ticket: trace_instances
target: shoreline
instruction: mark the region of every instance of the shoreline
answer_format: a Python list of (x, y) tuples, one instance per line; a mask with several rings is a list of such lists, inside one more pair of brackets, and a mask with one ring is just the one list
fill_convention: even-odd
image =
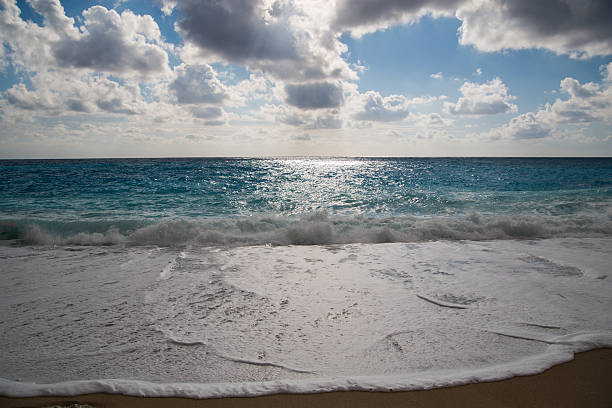
[(0, 397), (0, 406), (9, 408), (26, 407), (40, 407), (56, 405), (87, 404), (97, 407), (188, 407), (192, 408), (201, 407), (219, 408), (240, 406), (257, 407), (367, 407), (371, 406), (388, 407), (412, 406), (417, 407), (474, 407), (595, 407), (608, 408), (612, 407), (612, 348), (603, 348), (576, 354), (574, 360), (557, 365), (539, 374), (515, 377), (500, 381), (476, 383), (452, 387), (420, 391), (390, 392), (374, 392), (346, 391), (311, 394), (278, 394), (253, 397), (236, 397), (205, 399), (194, 399), (170, 397), (133, 397), (115, 394), (90, 394), (67, 397), (55, 397), (51, 396), (22, 398), (14, 398)]

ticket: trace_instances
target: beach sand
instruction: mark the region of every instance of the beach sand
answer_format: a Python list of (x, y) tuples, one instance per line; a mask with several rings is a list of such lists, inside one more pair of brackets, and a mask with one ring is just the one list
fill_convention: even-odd
[(538, 375), (519, 377), (501, 381), (468, 385), (424, 391), (400, 392), (335, 392), (316, 394), (282, 394), (248, 398), (231, 398), (198, 400), (179, 398), (145, 398), (103, 394), (93, 394), (70, 397), (0, 398), (0, 407), (36, 407), (51, 406), (56, 404), (65, 406), (71, 403), (89, 404), (95, 407), (193, 407), (219, 408), (224, 407), (355, 407), (413, 407), (422, 408), (427, 407), (450, 408), (469, 407), (474, 408), (483, 407), (557, 407), (591, 407), (612, 408), (612, 349), (600, 349), (578, 354), (573, 361), (556, 366)]

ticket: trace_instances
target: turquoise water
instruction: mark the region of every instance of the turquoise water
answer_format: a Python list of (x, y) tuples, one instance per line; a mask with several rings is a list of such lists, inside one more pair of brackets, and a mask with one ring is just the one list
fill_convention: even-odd
[(2, 238), (34, 243), (155, 243), (167, 245), (195, 242), (206, 244), (290, 244), (410, 241), (446, 239), (493, 239), (612, 234), (612, 159), (546, 158), (483, 158), (363, 159), (343, 158), (323, 159), (133, 159), (0, 161), (0, 233)]

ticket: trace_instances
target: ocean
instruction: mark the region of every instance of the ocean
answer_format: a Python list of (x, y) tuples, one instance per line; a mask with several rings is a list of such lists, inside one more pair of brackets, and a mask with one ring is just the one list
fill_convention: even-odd
[(171, 158), (151, 159), (0, 160), (0, 396), (67, 395), (90, 392), (199, 398), (340, 390), (407, 390), (432, 388), (536, 373), (572, 358), (577, 351), (612, 345), (612, 158)]

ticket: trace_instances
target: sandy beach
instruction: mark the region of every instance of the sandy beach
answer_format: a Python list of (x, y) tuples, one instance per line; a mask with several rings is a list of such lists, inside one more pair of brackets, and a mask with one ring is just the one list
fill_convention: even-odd
[(72, 403), (87, 404), (97, 407), (202, 407), (214, 408), (247, 406), (252, 407), (403, 407), (476, 407), (595, 407), (608, 408), (612, 407), (612, 349), (599, 349), (578, 354), (573, 361), (556, 366), (538, 375), (519, 377), (501, 381), (422, 391), (381, 393), (377, 392), (336, 392), (317, 394), (283, 394), (249, 398), (230, 398), (199, 400), (179, 398), (143, 398), (104, 394), (94, 394), (66, 397), (9, 398), (0, 397), (0, 406), (5, 407), (40, 407), (56, 405), (67, 405)]

